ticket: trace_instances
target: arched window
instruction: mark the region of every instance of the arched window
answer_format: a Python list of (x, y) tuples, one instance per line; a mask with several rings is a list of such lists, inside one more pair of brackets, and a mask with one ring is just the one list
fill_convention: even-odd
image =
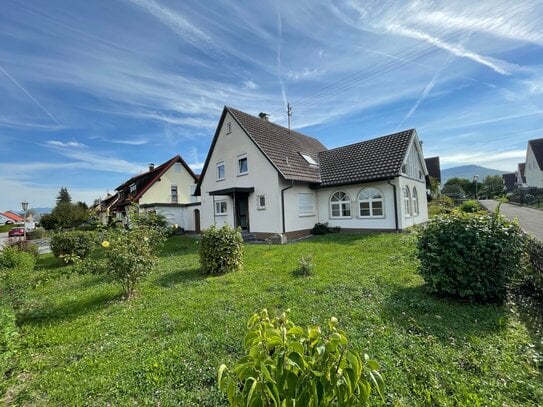
[(338, 191), (333, 194), (330, 199), (330, 209), (332, 218), (343, 217), (351, 217), (351, 205), (350, 196), (346, 193), (342, 191)]
[(404, 192), (404, 203), (405, 217), (410, 217), (411, 215), (411, 199), (409, 187), (406, 186), (403, 188)]
[(418, 195), (417, 191), (415, 187), (413, 187), (412, 198), (412, 203), (413, 215), (418, 215), (419, 213), (419, 208)]
[(383, 195), (381, 191), (376, 188), (371, 187), (361, 190), (358, 196), (359, 214), (360, 217), (384, 217), (384, 208)]

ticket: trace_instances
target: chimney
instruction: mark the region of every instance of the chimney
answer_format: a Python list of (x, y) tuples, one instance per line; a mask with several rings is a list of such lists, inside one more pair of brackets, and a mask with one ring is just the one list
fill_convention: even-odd
[(269, 121), (269, 114), (262, 112), (260, 112), (258, 116), (262, 119), (266, 121)]
[(149, 171), (153, 171), (155, 168), (155, 167), (154, 163), (150, 163), (149, 166)]

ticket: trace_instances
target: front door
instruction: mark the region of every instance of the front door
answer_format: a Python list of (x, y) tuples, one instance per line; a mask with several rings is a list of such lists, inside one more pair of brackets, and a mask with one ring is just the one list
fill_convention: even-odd
[(235, 211), (236, 211), (235, 215), (236, 227), (241, 227), (242, 230), (249, 230), (249, 222), (248, 199), (248, 194), (241, 194), (239, 193), (235, 195)]

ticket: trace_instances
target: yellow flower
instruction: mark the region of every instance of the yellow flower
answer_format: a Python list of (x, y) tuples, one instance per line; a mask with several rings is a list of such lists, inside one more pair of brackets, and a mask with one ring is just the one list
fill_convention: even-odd
[(110, 242), (106, 240), (104, 241), (103, 241), (101, 245), (102, 245), (103, 248), (108, 248), (110, 246)]

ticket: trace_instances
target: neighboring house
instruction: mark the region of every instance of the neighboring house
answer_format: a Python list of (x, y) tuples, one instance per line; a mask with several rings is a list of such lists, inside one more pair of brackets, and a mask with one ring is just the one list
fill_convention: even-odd
[(0, 213), (0, 223), (4, 224), (9, 223), (21, 224), (24, 222), (24, 218), (21, 216), (15, 213), (10, 211), (5, 211), (7, 212)]
[(198, 198), (193, 196), (198, 178), (181, 157), (177, 155), (168, 161), (156, 167), (151, 163), (148, 171), (144, 173), (131, 178), (116, 188), (117, 194), (117, 199), (110, 207), (110, 213), (115, 215), (116, 219), (126, 222), (126, 213), (129, 207), (135, 204), (141, 210), (164, 215), (170, 224), (176, 224), (187, 231), (200, 231), (200, 203)]
[(429, 196), (431, 187), (430, 183), (430, 179), (437, 181), (438, 190), (440, 189), (441, 181), (441, 177), (440, 160), (438, 156), (434, 157), (430, 157), (424, 159), (426, 167), (428, 172), (428, 176), (426, 180), (426, 185)]
[(106, 199), (99, 200), (93, 209), (97, 215), (100, 221), (104, 225), (108, 225), (113, 219), (113, 215), (111, 211), (111, 207), (118, 201), (118, 193), (113, 194), (107, 193)]
[(202, 199), (202, 227), (226, 224), (237, 226), (261, 239), (277, 235), (290, 239), (307, 235), (316, 223), (326, 223), (347, 230), (398, 230), (427, 221), (427, 210), (425, 178), (428, 174), (417, 135), (414, 129), (330, 150), (315, 139), (270, 122), (262, 112), (259, 118), (226, 106), (220, 118), (196, 191)]
[(516, 186), (519, 188), (523, 188), (527, 187), (526, 181), (525, 170), (525, 163), (518, 163), (518, 169), (516, 172), (517, 179), (516, 182)]
[(525, 165), (525, 173), (526, 183), (528, 187), (543, 188), (543, 138), (537, 139), (528, 141)]
[(508, 173), (502, 175), (503, 180), (505, 187), (505, 192), (507, 193), (511, 193), (516, 187), (517, 178), (517, 174), (515, 173)]

